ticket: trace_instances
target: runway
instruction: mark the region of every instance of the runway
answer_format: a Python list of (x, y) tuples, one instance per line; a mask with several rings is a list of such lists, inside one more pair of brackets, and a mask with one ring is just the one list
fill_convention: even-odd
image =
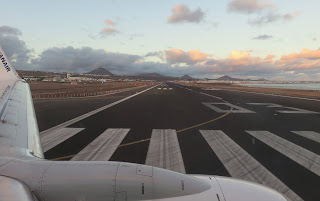
[(171, 83), (164, 83), (156, 86), (93, 99), (58, 101), (35, 101), (35, 107), (39, 125), (42, 144), (47, 159), (62, 160), (103, 160), (131, 162), (151, 165), (189, 174), (202, 174), (228, 176), (247, 180), (267, 185), (283, 193), (292, 200), (307, 200), (314, 201), (319, 199), (320, 173), (320, 100), (312, 98), (293, 97), (274, 94), (252, 93), (215, 88), (210, 90)]

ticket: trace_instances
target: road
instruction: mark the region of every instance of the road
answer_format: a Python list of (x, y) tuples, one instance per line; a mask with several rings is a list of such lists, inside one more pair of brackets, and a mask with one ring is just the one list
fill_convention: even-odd
[(180, 85), (172, 83), (165, 83), (151, 88), (145, 88), (120, 94), (92, 99), (54, 102), (40, 101), (35, 102), (35, 107), (41, 133), (41, 139), (46, 158), (57, 160), (99, 160), (122, 161), (151, 165), (189, 174), (201, 174), (229, 176), (264, 184), (280, 191), (292, 200), (318, 200), (320, 196), (319, 188), (320, 180), (320, 100), (303, 98), (225, 90), (214, 88), (207, 89)]

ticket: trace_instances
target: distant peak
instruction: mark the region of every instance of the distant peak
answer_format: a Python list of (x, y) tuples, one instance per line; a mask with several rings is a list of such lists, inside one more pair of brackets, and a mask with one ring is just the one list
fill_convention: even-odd
[(98, 75), (108, 75), (110, 76), (115, 75), (106, 69), (102, 67), (99, 67), (94, 70), (87, 73), (85, 74)]
[(151, 73), (143, 73), (138, 76), (143, 76), (156, 77), (164, 77), (164, 76), (158, 73), (155, 72)]
[(194, 79), (190, 76), (188, 75), (184, 75), (179, 78), (183, 79)]

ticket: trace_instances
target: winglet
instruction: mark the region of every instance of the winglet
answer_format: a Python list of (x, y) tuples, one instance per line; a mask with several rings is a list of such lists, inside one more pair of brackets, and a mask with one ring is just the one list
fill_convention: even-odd
[(16, 81), (20, 79), (20, 78), (8, 60), (4, 52), (0, 46), (0, 106), (3, 101), (7, 97), (9, 92), (12, 88)]

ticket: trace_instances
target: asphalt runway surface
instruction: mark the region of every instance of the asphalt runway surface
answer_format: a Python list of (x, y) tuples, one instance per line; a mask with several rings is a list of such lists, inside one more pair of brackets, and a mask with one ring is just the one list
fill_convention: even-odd
[[(39, 125), (41, 139), (47, 159), (61, 160), (105, 160), (130, 162), (151, 165), (189, 174), (201, 174), (229, 176), (264, 184), (280, 191), (292, 200), (311, 200), (315, 201), (320, 199), (320, 100), (241, 92), (213, 88), (207, 89), (179, 85), (171, 83), (165, 83), (151, 88), (145, 88), (107, 96), (80, 100), (76, 99), (70, 100), (51, 101), (47, 100), (35, 101), (35, 107)], [(79, 118), (73, 119), (80, 115), (84, 115)]]

